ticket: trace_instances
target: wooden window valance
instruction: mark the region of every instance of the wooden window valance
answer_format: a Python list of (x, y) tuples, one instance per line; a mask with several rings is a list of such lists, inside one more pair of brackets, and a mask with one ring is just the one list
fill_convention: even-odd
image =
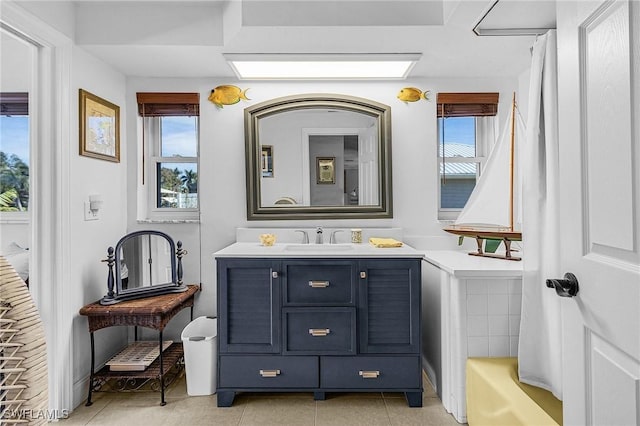
[(0, 115), (12, 116), (15, 115), (20, 115), (24, 116), (29, 114), (29, 107), (28, 92), (0, 92)]
[(199, 93), (163, 93), (155, 92), (153, 93), (137, 93), (138, 112), (140, 116), (148, 117), (171, 116), (199, 116)]
[(497, 115), (499, 97), (499, 93), (438, 93), (437, 98), (437, 111), (438, 117), (458, 117), (481, 116), (493, 116)]

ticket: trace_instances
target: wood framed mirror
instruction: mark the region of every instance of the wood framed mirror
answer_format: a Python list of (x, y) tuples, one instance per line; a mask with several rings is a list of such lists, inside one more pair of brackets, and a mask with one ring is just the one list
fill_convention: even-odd
[[(367, 99), (337, 94), (303, 94), (277, 98), (245, 108), (245, 136), (247, 191), (247, 220), (253, 220), (378, 218), (392, 218), (391, 156), (391, 111), (389, 106)], [(272, 153), (271, 164), (278, 164), (278, 171), (264, 175), (264, 157), (265, 147)], [(322, 180), (318, 178), (318, 164), (328, 158), (332, 158), (331, 170), (325, 168)]]

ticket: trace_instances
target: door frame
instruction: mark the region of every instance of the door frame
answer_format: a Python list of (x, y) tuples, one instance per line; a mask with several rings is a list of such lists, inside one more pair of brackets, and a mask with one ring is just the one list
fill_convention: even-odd
[(310, 147), (310, 136), (333, 136), (356, 135), (360, 138), (363, 128), (302, 128), (301, 143), (302, 148), (301, 153), (302, 175), (302, 205), (307, 206), (311, 206), (311, 194), (310, 161), (309, 157)]
[(30, 199), (30, 222), (31, 226), (30, 249), (30, 290), (44, 326), (47, 344), (49, 394), (49, 408), (57, 417), (74, 408), (72, 399), (73, 377), (72, 326), (74, 307), (70, 305), (69, 289), (66, 283), (70, 283), (70, 209), (68, 204), (70, 197), (70, 167), (71, 113), (71, 78), (72, 40), (11, 2), (3, 2), (0, 22), (9, 30), (29, 40), (37, 46), (32, 87), (34, 93), (30, 94)]

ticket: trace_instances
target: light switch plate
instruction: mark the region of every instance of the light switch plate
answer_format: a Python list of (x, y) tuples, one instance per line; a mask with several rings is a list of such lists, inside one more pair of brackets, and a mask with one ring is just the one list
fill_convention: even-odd
[(85, 221), (98, 220), (99, 218), (99, 211), (93, 212), (90, 208), (90, 202), (86, 201), (85, 203), (84, 201), (84, 219)]

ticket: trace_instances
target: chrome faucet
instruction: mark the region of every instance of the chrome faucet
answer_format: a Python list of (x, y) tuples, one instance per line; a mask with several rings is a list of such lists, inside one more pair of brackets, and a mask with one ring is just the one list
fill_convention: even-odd
[(332, 231), (332, 232), (330, 236), (330, 244), (335, 244), (336, 242), (336, 233), (340, 232), (344, 232), (344, 230), (343, 230), (340, 229)]
[(315, 243), (318, 244), (323, 244), (323, 230), (321, 226), (318, 226), (316, 229), (316, 238)]
[(299, 232), (303, 234), (302, 237), (302, 244), (307, 244), (309, 243), (309, 239), (308, 234), (306, 230), (295, 230), (295, 232)]

